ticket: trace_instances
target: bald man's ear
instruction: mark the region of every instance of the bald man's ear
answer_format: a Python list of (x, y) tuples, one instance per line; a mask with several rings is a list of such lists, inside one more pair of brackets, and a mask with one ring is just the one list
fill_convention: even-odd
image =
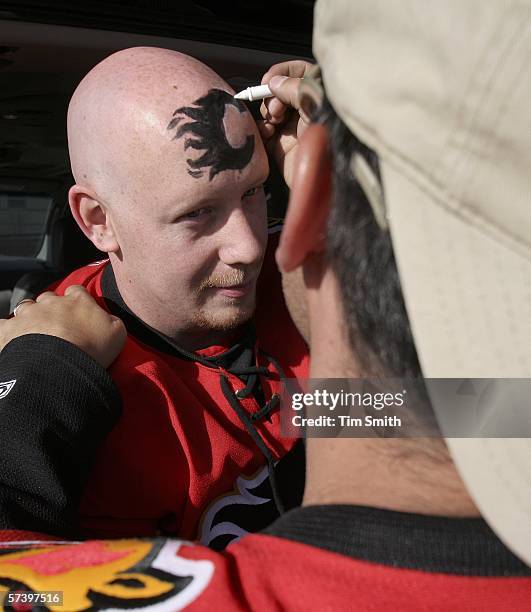
[(306, 130), (300, 140), (293, 176), (289, 205), (276, 256), (279, 267), (285, 272), (290, 272), (304, 263), (310, 255), (324, 254), (326, 246), (326, 230), (331, 198), (331, 163), (327, 128), (319, 124), (312, 124)]
[(100, 250), (108, 253), (118, 251), (119, 247), (107, 206), (99, 201), (96, 195), (92, 193), (86, 188), (76, 184), (69, 191), (69, 200), (70, 208), (75, 219), (80, 228), (87, 237)]

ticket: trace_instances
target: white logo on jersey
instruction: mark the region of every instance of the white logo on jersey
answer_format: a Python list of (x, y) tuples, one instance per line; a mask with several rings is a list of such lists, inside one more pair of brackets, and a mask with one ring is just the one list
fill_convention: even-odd
[(271, 503), (271, 498), (258, 496), (250, 491), (257, 488), (268, 478), (269, 474), (267, 466), (262, 469), (252, 478), (238, 477), (235, 484), (236, 485), (237, 493), (225, 495), (214, 502), (209, 508), (203, 518), (199, 540), (204, 545), (210, 545), (218, 536), (232, 535), (237, 539), (249, 533), (240, 526), (233, 522), (225, 521), (215, 524), (214, 523), (218, 513), (224, 508), (228, 506), (237, 506), (241, 505), (250, 506), (256, 506), (264, 504)]
[(4, 382), (0, 382), (0, 399), (4, 398), (10, 393), (14, 386), (17, 381), (15, 380), (8, 381)]

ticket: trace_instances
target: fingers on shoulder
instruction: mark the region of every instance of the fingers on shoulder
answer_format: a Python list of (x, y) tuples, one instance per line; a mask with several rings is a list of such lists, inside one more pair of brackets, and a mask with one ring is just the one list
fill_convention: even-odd
[(127, 331), (125, 325), (121, 319), (113, 315), (110, 315), (112, 325), (117, 338), (118, 338), (123, 345), (127, 337)]
[(59, 297), (52, 291), (47, 291), (38, 295), (38, 296), (35, 301), (36, 303), (40, 303), (47, 302), (53, 299)]
[(93, 299), (91, 295), (90, 295), (85, 287), (81, 285), (71, 285), (65, 290), (64, 295), (66, 296), (70, 296), (78, 298), (78, 297), (83, 298), (88, 298)]

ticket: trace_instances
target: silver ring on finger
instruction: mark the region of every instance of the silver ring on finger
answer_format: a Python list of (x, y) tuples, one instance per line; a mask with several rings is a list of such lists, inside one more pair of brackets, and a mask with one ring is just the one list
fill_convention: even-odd
[(18, 309), (25, 303), (34, 303), (34, 301), (33, 299), (25, 298), (18, 302), (13, 312), (13, 316), (17, 316)]

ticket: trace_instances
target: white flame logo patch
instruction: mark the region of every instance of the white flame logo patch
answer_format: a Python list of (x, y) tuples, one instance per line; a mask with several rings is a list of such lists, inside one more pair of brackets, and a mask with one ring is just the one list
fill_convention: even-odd
[(17, 381), (15, 379), (13, 380), (4, 382), (0, 382), (0, 399), (4, 398), (10, 393)]
[(212, 504), (204, 515), (201, 532), (199, 539), (202, 545), (210, 545), (217, 536), (231, 535), (238, 539), (249, 532), (235, 523), (225, 521), (214, 525), (217, 514), (225, 507), (242, 505), (249, 506), (256, 506), (264, 504), (271, 503), (271, 498), (257, 495), (251, 491), (260, 485), (268, 478), (269, 474), (267, 466), (259, 471), (254, 477), (248, 478), (242, 475), (237, 478), (236, 483), (236, 491), (221, 497)]

